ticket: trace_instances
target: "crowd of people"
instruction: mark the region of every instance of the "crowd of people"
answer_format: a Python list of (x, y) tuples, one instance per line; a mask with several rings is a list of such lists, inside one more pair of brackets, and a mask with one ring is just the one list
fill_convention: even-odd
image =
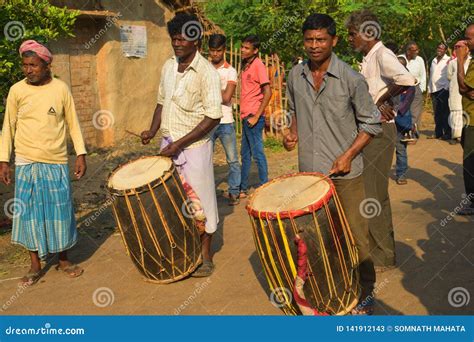
[[(339, 40), (335, 21), (326, 14), (313, 13), (304, 20), (301, 32), (306, 58), (297, 61), (286, 77), (286, 88), (291, 125), (282, 142), (287, 150), (298, 149), (298, 171), (318, 172), (332, 178), (354, 236), (359, 256), (361, 298), (351, 314), (372, 314), (376, 273), (396, 267), (395, 241), (388, 187), (393, 157), (396, 149), (396, 184), (407, 184), (407, 144), (416, 143), (427, 84), (433, 104), (436, 129), (433, 137), (462, 143), (465, 190), (471, 200), (474, 194), (474, 66), (469, 53), (474, 51), (474, 24), (467, 27), (464, 39), (455, 44), (452, 58), (446, 55), (447, 47), (444, 43), (438, 45), (427, 82), (424, 62), (415, 41), (408, 43), (403, 54), (397, 55), (380, 40), (380, 32), (368, 33), (361, 28), (368, 22), (383, 26), (369, 9), (350, 13), (345, 26), (350, 47), (363, 55), (360, 73), (344, 62), (333, 52)], [(215, 269), (210, 244), (219, 223), (213, 165), (213, 149), (217, 139), (222, 143), (229, 167), (228, 182), (229, 205), (236, 205), (250, 193), (250, 169), (253, 158), (258, 170), (257, 187), (268, 182), (268, 166), (262, 136), (265, 124), (265, 110), (271, 98), (270, 80), (265, 66), (259, 58), (260, 39), (254, 34), (241, 41), (242, 70), (239, 74), (226, 60), (226, 36), (214, 33), (208, 40), (209, 60), (200, 54), (201, 38), (189, 39), (182, 29), (190, 23), (199, 21), (193, 14), (180, 13), (167, 23), (174, 55), (163, 65), (156, 106), (149, 129), (141, 133), (142, 144), (149, 144), (159, 131), (162, 137), (160, 154), (172, 158), (180, 173), (195, 192), (206, 216), (205, 231), (201, 237), (203, 262), (192, 276), (209, 277)], [(21, 281), (32, 285), (42, 276), (41, 261), (48, 253), (59, 253), (58, 268), (71, 277), (81, 276), (83, 269), (68, 260), (67, 252), (77, 241), (66, 150), (66, 125), (71, 135), (76, 153), (75, 175), (79, 180), (86, 172), (85, 147), (71, 94), (66, 84), (51, 76), (52, 53), (44, 46), (32, 40), (23, 43), (20, 52), (25, 79), (12, 86), (7, 101), (0, 151), (0, 180), (10, 185), (10, 159), (14, 152), (15, 176), (15, 197), (26, 203), (26, 210), (13, 220), (12, 242), (25, 247), (30, 253), (31, 269)], [(231, 101), (240, 81), (240, 114), (243, 125), (239, 160)], [(377, 200), (381, 208), (381, 214), (369, 219), (362, 215), (359, 204), (368, 198)], [(459, 214), (474, 215), (474, 201)]]

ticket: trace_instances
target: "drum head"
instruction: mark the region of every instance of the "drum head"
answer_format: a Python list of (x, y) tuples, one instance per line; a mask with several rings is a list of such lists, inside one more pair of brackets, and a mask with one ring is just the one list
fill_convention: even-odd
[(311, 174), (295, 174), (297, 175), (286, 176), (276, 179), (271, 182), (264, 185), (255, 192), (250, 201), (249, 206), (253, 211), (277, 213), (278, 212), (289, 212), (304, 209), (322, 200), (327, 195), (331, 188), (329, 181), (325, 179), (323, 175)]
[(164, 175), (165, 172), (170, 170), (172, 163), (170, 158), (158, 156), (151, 157), (144, 157), (130, 162), (120, 167), (115, 171), (113, 172), (108, 181), (108, 187), (117, 190), (125, 190), (137, 188), (148, 184)]

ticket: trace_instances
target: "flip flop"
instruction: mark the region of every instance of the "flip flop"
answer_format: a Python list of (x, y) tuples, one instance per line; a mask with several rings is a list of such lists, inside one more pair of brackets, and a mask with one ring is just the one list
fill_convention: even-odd
[(64, 268), (61, 268), (59, 264), (56, 266), (56, 270), (64, 272), (66, 275), (67, 276), (71, 278), (75, 278), (78, 277), (83, 274), (84, 270), (84, 269), (75, 264), (72, 264), (63, 269)]
[(204, 261), (196, 270), (191, 276), (194, 277), (209, 277), (213, 272), (215, 268), (214, 264), (210, 261)]
[(25, 276), (21, 278), (21, 284), (27, 286), (31, 286), (37, 283), (38, 281), (42, 276), (42, 272), (41, 270), (37, 272), (33, 272), (29, 271)]
[(462, 215), (465, 216), (470, 215), (474, 215), (474, 207), (466, 207), (464, 208), (463, 208), (457, 212), (458, 215)]

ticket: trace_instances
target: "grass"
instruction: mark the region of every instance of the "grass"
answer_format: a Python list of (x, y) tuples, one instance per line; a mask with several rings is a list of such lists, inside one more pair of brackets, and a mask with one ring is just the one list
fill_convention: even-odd
[(280, 139), (270, 136), (264, 140), (264, 147), (269, 150), (273, 152), (280, 152), (285, 150), (282, 142)]

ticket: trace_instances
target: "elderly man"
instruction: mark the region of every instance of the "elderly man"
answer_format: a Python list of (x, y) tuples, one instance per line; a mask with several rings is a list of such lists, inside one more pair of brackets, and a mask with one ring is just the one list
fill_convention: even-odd
[(335, 186), (345, 211), (357, 245), (360, 263), (360, 283), (362, 290), (359, 305), (353, 310), (353, 314), (371, 314), (373, 310), (373, 291), (375, 280), (375, 272), (369, 249), (369, 236), (367, 221), (362, 215), (359, 209), (360, 204), (366, 198), (362, 173), (363, 169), (362, 149), (370, 143), (373, 136), (381, 133), (380, 115), (371, 98), (364, 78), (336, 56), (332, 51), (337, 44), (336, 25), (333, 19), (325, 14), (313, 14), (306, 18), (302, 28), (304, 45), (309, 60), (293, 67), (288, 76), (287, 91), (289, 110), (292, 116), (290, 131), (284, 138), (284, 146), (289, 150), (295, 148), (298, 141), (299, 170), (303, 172), (318, 172), (331, 175)]
[(59, 263), (56, 269), (64, 271), (68, 277), (77, 277), (83, 273), (83, 269), (68, 260), (67, 252), (77, 241), (77, 232), (71, 193), (68, 164), (66, 137), (66, 123), (69, 129), (77, 156), (75, 167), (75, 175), (78, 180), (86, 173), (86, 150), (71, 94), (66, 84), (51, 76), (52, 55), (47, 48), (33, 40), (27, 40), (20, 47), (23, 72), (26, 78), (13, 85), (9, 92), (3, 126), (3, 133), (0, 148), (0, 180), (6, 184), (11, 182), (9, 165), (14, 143), (15, 161), (15, 191), (14, 206), (19, 210), (13, 213), (12, 243), (21, 245), (29, 251), (31, 262), (30, 272), (22, 279), (23, 284), (31, 285), (37, 282), (42, 275), (40, 259), (45, 258), (50, 253), (59, 253)]
[[(395, 108), (399, 103), (399, 95), (409, 87), (417, 85), (417, 81), (398, 60), (395, 54), (380, 41), (380, 24), (377, 17), (371, 12), (367, 10), (361, 10), (351, 13), (346, 22), (349, 43), (353, 49), (364, 54), (361, 68), (361, 72), (367, 81), (371, 95), (382, 115), (382, 125), (383, 133), (375, 137), (373, 141), (364, 151), (364, 178), (367, 198), (376, 202), (381, 211), (376, 216), (369, 218), (370, 245), (372, 258), (377, 271), (382, 272), (396, 266), (394, 233), (388, 188), (389, 182), (389, 174), (392, 164), (397, 136), (394, 118), (396, 112)], [(369, 22), (372, 28), (366, 27)]]
[(198, 19), (195, 15), (180, 13), (167, 23), (167, 26), (175, 56), (169, 59), (163, 66), (158, 94), (158, 101), (154, 114), (150, 129), (141, 133), (143, 144), (148, 144), (160, 128), (163, 137), (161, 155), (173, 157), (180, 173), (199, 198), (206, 217), (205, 231), (201, 237), (203, 262), (201, 266), (192, 274), (196, 277), (206, 277), (211, 275), (214, 270), (211, 251), (211, 241), (213, 234), (217, 230), (218, 216), (213, 167), (213, 145), (211, 138), (213, 130), (219, 123), (222, 116), (222, 110), (221, 81), (218, 73), (211, 63), (198, 52), (202, 34)]

